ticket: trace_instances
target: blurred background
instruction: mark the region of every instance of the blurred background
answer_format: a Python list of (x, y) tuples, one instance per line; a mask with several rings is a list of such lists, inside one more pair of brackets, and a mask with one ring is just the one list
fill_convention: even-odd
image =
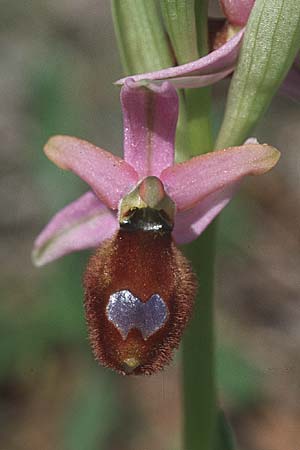
[[(41, 148), (50, 135), (64, 133), (82, 137), (120, 155), (122, 147), (122, 130), (118, 88), (111, 83), (121, 75), (108, 0), (2, 0), (0, 24), (0, 134), (1, 138), (0, 165), (1, 300), (0, 305), (0, 450), (181, 450), (180, 351), (176, 356), (172, 365), (159, 375), (148, 378), (124, 378), (104, 369), (94, 362), (88, 342), (83, 312), (81, 278), (89, 252), (72, 255), (41, 269), (32, 267), (30, 253), (34, 238), (55, 212), (87, 189), (77, 177), (59, 170), (45, 158)], [(300, 105), (278, 94), (255, 134), (260, 140), (277, 146), (283, 152), (279, 167), (266, 176), (247, 180), (243, 190), (222, 215), (219, 237), (216, 286), (217, 350), (218, 379), (222, 403), (236, 432), (240, 450), (298, 450), (300, 445), (300, 182), (299, 175)], [(216, 123), (220, 123), (229, 81), (225, 80), (214, 89)]]

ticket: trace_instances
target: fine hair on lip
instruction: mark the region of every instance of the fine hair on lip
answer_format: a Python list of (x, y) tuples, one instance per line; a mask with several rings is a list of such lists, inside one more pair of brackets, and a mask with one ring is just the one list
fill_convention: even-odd
[[(170, 362), (174, 349), (178, 347), (184, 330), (191, 315), (196, 291), (196, 279), (187, 260), (176, 247), (170, 233), (145, 232), (140, 230), (133, 232), (120, 230), (102, 245), (89, 260), (84, 278), (86, 320), (88, 325), (90, 339), (95, 357), (100, 363), (122, 374), (152, 374), (162, 369), (164, 365)], [(125, 321), (110, 310), (110, 317), (106, 314), (111, 297), (123, 290), (131, 293), (133, 302), (132, 317)], [(152, 301), (161, 308), (160, 314), (163, 316), (162, 300), (166, 306), (168, 314), (156, 323), (145, 326), (142, 320), (149, 320), (149, 313), (145, 304), (155, 295), (159, 296)], [(123, 336), (120, 332), (120, 326), (123, 327)], [(124, 314), (131, 313), (125, 310)]]

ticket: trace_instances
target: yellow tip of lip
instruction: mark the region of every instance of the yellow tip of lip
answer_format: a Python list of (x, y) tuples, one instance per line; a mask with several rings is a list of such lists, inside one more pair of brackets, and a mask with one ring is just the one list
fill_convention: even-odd
[(123, 362), (124, 362), (126, 372), (131, 372), (140, 365), (140, 361), (137, 359), (133, 357), (129, 358), (125, 358)]

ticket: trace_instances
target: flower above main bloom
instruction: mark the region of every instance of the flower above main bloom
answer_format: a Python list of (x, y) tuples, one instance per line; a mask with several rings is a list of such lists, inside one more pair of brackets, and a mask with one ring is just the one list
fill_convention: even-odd
[[(209, 18), (208, 23), (209, 35), (213, 36), (209, 53), (196, 60), (191, 61), (184, 64), (174, 66), (151, 72), (135, 74), (119, 79), (116, 84), (123, 85), (125, 81), (131, 78), (136, 81), (148, 80), (154, 83), (160, 83), (164, 81), (169, 81), (177, 88), (197, 88), (212, 85), (232, 74), (236, 67), (243, 42), (243, 38), (245, 33), (249, 17), (256, 0), (220, 0), (220, 4), (226, 19), (217, 19)], [(299, 53), (281, 86), (282, 93), (299, 102), (300, 100), (300, 76)]]
[(104, 241), (112, 236), (119, 227), (119, 208), (125, 198), (146, 180), (145, 186), (149, 185), (149, 176), (158, 180), (153, 189), (162, 189), (175, 205), (174, 218), (173, 239), (178, 244), (188, 243), (199, 236), (220, 211), (227, 205), (242, 178), (247, 175), (257, 175), (267, 172), (275, 165), (279, 157), (279, 152), (271, 146), (250, 142), (246, 144), (195, 157), (182, 163), (174, 164), (175, 135), (178, 113), (178, 98), (175, 88), (167, 81), (160, 85), (138, 83), (128, 79), (121, 90), (124, 130), (124, 160), (86, 141), (68, 136), (56, 136), (51, 138), (45, 146), (45, 152), (49, 159), (61, 168), (75, 173), (89, 185), (91, 190), (56, 214), (34, 242), (33, 260), (36, 265), (41, 266), (68, 253), (84, 249), (97, 247)]

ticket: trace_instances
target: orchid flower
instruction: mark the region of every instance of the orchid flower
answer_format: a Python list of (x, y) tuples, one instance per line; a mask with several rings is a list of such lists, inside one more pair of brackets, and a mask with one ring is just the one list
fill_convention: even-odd
[[(221, 33), (221, 39), (216, 39), (217, 44), (213, 50), (205, 56), (193, 61), (180, 65), (156, 71), (129, 76), (135, 81), (148, 80), (159, 83), (165, 80), (169, 81), (177, 88), (191, 88), (204, 87), (216, 83), (231, 74), (235, 69), (238, 59), (248, 19), (255, 1), (256, 0), (220, 0), (221, 6), (228, 23), (226, 28)], [(282, 92), (296, 100), (300, 100), (300, 72), (299, 63), (296, 58), (295, 62), (282, 85)], [(116, 84), (122, 85), (128, 76), (117, 81)]]
[(174, 143), (178, 112), (178, 95), (171, 83), (165, 82), (160, 85), (136, 82), (128, 79), (121, 90), (124, 127), (124, 160), (83, 140), (66, 136), (55, 136), (45, 145), (45, 152), (49, 159), (63, 169), (71, 170), (90, 185), (91, 190), (59, 212), (39, 235), (34, 245), (33, 260), (39, 266), (75, 250), (98, 247), (88, 263), (84, 277), (84, 302), (90, 340), (96, 359), (105, 366), (125, 375), (153, 374), (171, 360), (173, 350), (178, 347), (184, 330), (191, 316), (198, 282), (188, 262), (175, 245), (190, 242), (198, 236), (230, 200), (243, 176), (261, 174), (271, 169), (279, 159), (279, 152), (272, 147), (251, 142), (239, 147), (233, 147), (193, 158), (180, 164), (174, 164)]
[(119, 227), (121, 207), (128, 195), (140, 186), (146, 180), (156, 180), (155, 188), (160, 186), (175, 205), (174, 227), (172, 233), (174, 241), (178, 244), (188, 243), (200, 235), (208, 225), (230, 200), (240, 180), (247, 175), (257, 175), (267, 172), (275, 165), (279, 157), (279, 152), (273, 147), (251, 142), (238, 147), (233, 147), (196, 157), (182, 163), (174, 164), (174, 142), (178, 111), (178, 97), (175, 89), (168, 81), (158, 85), (150, 83), (145, 85), (129, 79), (124, 84), (121, 91), (124, 127), (124, 160), (86, 141), (68, 136), (53, 136), (45, 146), (45, 152), (49, 159), (59, 167), (73, 172), (85, 181), (90, 187), (89, 191), (57, 213), (36, 239), (33, 252), (33, 260), (36, 265), (41, 266), (68, 253), (84, 249), (97, 247), (114, 234)]

